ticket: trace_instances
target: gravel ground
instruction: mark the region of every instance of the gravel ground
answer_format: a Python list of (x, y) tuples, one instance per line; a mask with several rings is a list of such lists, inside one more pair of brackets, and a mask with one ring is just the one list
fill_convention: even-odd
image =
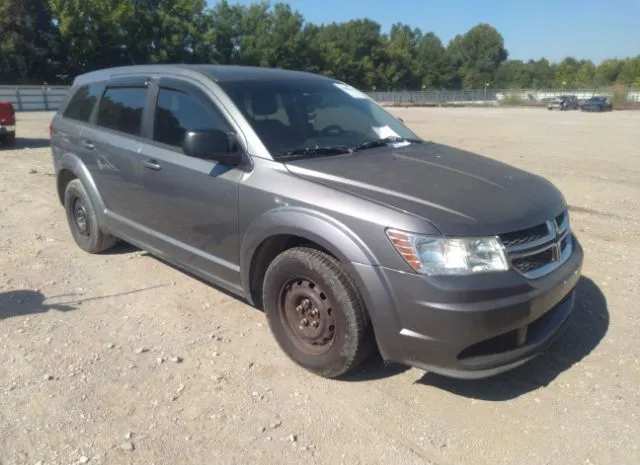
[(482, 381), (456, 381), (400, 366), (385, 366), (375, 357), (347, 381), (326, 381), (295, 367), (277, 348), (261, 312), (133, 248), (124, 245), (108, 255), (92, 256), (81, 252), (73, 242), (55, 192), (47, 136), (51, 113), (19, 114), (17, 148), (0, 150), (0, 464), (277, 464), (310, 463), (314, 464), (561, 465), (634, 465), (640, 463), (640, 329), (638, 312), (640, 245), (640, 112), (593, 114), (517, 109), (397, 109), (393, 110), (423, 137), (480, 152), (547, 177), (559, 186), (572, 206), (572, 223), (587, 253), (576, 311), (565, 337), (544, 356), (508, 374)]

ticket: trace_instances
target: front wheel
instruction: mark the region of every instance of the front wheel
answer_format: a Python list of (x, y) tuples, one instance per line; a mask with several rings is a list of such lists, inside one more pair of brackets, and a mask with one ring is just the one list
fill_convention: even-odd
[(372, 329), (361, 298), (353, 282), (336, 259), (318, 250), (300, 247), (288, 250), (277, 256), (269, 266), (264, 279), (263, 296), (265, 311), (271, 331), (283, 351), (300, 366), (323, 377), (336, 378), (358, 366), (370, 353), (374, 345)]

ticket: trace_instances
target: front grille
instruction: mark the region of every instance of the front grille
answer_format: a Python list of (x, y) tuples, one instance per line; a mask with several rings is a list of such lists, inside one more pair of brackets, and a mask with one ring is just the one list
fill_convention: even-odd
[(566, 211), (563, 211), (560, 215), (556, 216), (554, 220), (555, 222), (556, 227), (559, 232), (563, 232), (568, 226), (568, 217)]
[(534, 227), (500, 235), (500, 237), (505, 247), (509, 247), (526, 244), (532, 242), (537, 241), (549, 235), (548, 227), (547, 227), (546, 223)]
[(562, 264), (572, 253), (571, 240), (571, 234), (569, 230), (569, 220), (567, 212), (563, 212), (545, 223), (529, 228), (499, 235), (514, 269), (531, 279), (539, 278), (552, 271)]
[(541, 252), (512, 260), (513, 265), (520, 271), (523, 273), (528, 273), (543, 267), (553, 262), (554, 259), (553, 250), (550, 248)]

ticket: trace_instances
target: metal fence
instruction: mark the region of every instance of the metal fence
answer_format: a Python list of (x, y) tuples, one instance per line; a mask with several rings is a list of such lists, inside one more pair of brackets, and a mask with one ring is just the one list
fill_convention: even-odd
[(496, 105), (503, 103), (530, 105), (541, 105), (561, 95), (574, 95), (580, 100), (585, 100), (593, 96), (603, 96), (615, 99), (619, 104), (625, 101), (625, 105), (640, 105), (640, 90), (630, 89), (616, 95), (609, 89), (552, 89), (518, 90), (483, 89), (479, 90), (407, 91), (369, 92), (368, 95), (378, 102), (389, 105), (450, 105), (463, 104)]
[[(576, 95), (578, 99), (587, 99), (595, 95), (615, 97), (610, 89), (555, 89), (513, 90), (481, 89), (477, 90), (410, 91), (406, 90), (381, 92), (368, 92), (369, 96), (379, 103), (404, 106), (417, 105), (458, 105), (462, 104), (485, 105), (496, 105), (504, 103), (531, 105), (540, 105), (560, 95)], [(65, 86), (0, 86), (0, 101), (8, 101), (12, 102), (17, 111), (56, 111), (70, 88)], [(617, 95), (617, 104), (621, 100), (627, 103), (620, 107), (631, 107), (640, 106), (640, 90), (634, 90), (628, 89), (625, 96)]]
[(0, 101), (8, 101), (12, 103), (16, 111), (56, 111), (67, 94), (69, 88), (65, 86), (0, 86)]

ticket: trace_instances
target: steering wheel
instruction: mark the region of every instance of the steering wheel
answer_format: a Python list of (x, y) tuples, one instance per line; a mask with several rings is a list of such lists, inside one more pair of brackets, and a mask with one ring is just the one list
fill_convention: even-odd
[(321, 130), (320, 133), (321, 136), (338, 136), (342, 135), (345, 131), (341, 126), (334, 124), (326, 127)]

